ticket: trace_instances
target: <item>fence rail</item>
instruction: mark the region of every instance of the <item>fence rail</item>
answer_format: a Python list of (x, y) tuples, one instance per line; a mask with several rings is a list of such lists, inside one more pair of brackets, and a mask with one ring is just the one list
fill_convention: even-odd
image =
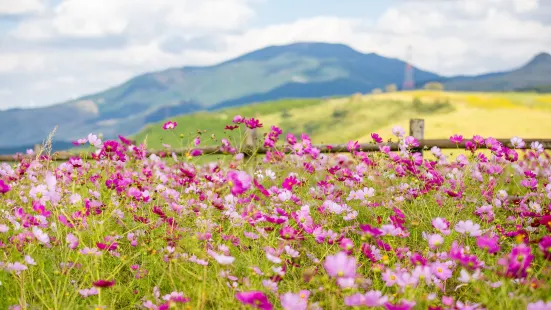
[[(424, 139), (424, 120), (420, 119), (412, 119), (410, 122), (410, 135), (414, 137), (419, 141), (419, 145), (418, 149), (429, 149), (433, 147), (437, 147), (441, 149), (453, 149), (457, 148), (464, 149), (464, 145), (459, 145), (447, 139)], [(173, 153), (184, 154), (193, 150), (201, 150), (204, 155), (227, 155), (228, 153), (222, 151), (219, 146), (209, 146), (207, 147), (188, 149), (177, 149), (165, 151), (157, 151), (147, 152), (148, 156), (152, 154), (160, 155)], [(247, 144), (243, 151), (248, 156), (253, 156), (257, 154), (265, 154), (272, 149), (262, 147), (256, 147), (255, 142), (257, 139), (257, 133), (254, 129), (247, 132)], [(349, 153), (348, 144), (325, 144), (321, 145), (312, 145), (319, 149), (321, 153)], [(51, 156), (51, 160), (58, 161), (64, 161), (74, 156), (80, 155), (82, 157), (89, 156), (89, 153), (82, 153), (78, 154), (66, 152), (54, 152)], [(551, 149), (551, 139), (522, 139), (526, 144), (525, 148), (529, 148), (532, 142), (539, 142), (547, 149)], [(37, 155), (0, 155), (0, 162), (19, 160), (23, 158), (35, 158)], [(371, 143), (363, 143), (359, 145), (360, 151), (367, 152), (376, 152), (380, 150), (378, 145)], [(382, 143), (381, 145), (389, 146), (391, 151), (396, 151), (400, 149), (398, 143)], [(512, 147), (510, 139), (495, 139), (507, 147)], [(287, 148), (278, 150), (287, 153), (291, 153), (293, 149)], [(479, 145), (478, 149), (485, 149), (486, 145)]]

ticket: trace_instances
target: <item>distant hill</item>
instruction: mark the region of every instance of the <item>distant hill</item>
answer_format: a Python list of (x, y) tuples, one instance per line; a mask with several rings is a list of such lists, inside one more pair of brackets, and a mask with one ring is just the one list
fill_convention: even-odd
[[(289, 98), (312, 98), (345, 96), (360, 92), (367, 93), (376, 88), (383, 88), (389, 84), (402, 85), (405, 63), (399, 59), (387, 58), (373, 53), (364, 54), (342, 44), (317, 43), (296, 43), (288, 45), (267, 47), (215, 65), (202, 67), (189, 66), (142, 74), (112, 88), (74, 100), (46, 107), (33, 109), (13, 109), (0, 112), (0, 153), (10, 150), (25, 150), (42, 141), (58, 125), (53, 143), (54, 150), (63, 148), (72, 140), (87, 136), (89, 132), (100, 133), (107, 138), (137, 133), (148, 124), (178, 115)], [(551, 55), (542, 52), (524, 66), (514, 70), (474, 76), (462, 76), (447, 78), (415, 67), (415, 77), (419, 88), (427, 81), (441, 81), (448, 90), (485, 91), (501, 91), (526, 90), (551, 84)]]
[(540, 53), (522, 67), (509, 71), (487, 74), (476, 76), (463, 76), (450, 78), (441, 80), (444, 84), (446, 90), (477, 91), (510, 91), (534, 89), (545, 90), (549, 91), (549, 88), (545, 88), (545, 85), (551, 85), (551, 55), (547, 53)]
[(551, 93), (551, 84), (549, 85), (544, 85), (534, 86), (522, 88), (517, 89), (516, 91), (521, 92), (527, 92), (546, 93)]
[[(36, 109), (14, 109), (0, 112), (0, 149), (26, 149), (41, 141), (58, 125), (55, 138), (59, 145), (86, 135), (91, 132), (100, 133), (107, 137), (136, 133), (147, 124), (172, 116), (202, 110), (219, 108), (293, 97), (306, 98), (349, 95), (358, 92), (365, 93), (392, 83), (401, 85), (405, 63), (401, 60), (388, 58), (375, 54), (363, 54), (345, 45), (322, 43), (297, 43), (288, 45), (267, 47), (213, 66), (172, 68), (157, 72), (147, 73), (133, 78), (122, 84), (99, 93), (88, 95), (73, 101)], [(436, 74), (417, 69), (415, 74), (418, 79), (430, 80), (441, 78)]]

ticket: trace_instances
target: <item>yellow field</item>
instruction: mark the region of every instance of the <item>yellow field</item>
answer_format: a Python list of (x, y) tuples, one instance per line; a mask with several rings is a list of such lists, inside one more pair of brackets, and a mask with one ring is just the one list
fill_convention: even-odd
[[(524, 138), (551, 138), (551, 95), (545, 95), (514, 93), (509, 94), (495, 93), (473, 93), (431, 92), (422, 91), (416, 92), (399, 93), (398, 97), (402, 100), (412, 100), (415, 96), (422, 100), (447, 98), (454, 107), (454, 112), (422, 116), (425, 120), (425, 138), (447, 138), (455, 133), (470, 137), (478, 133), (485, 137), (490, 136), (498, 138), (506, 138), (517, 136)], [(391, 128), (395, 125), (400, 125), (407, 130), (409, 123), (409, 118), (402, 118), (389, 125), (377, 129), (376, 132), (386, 136), (391, 135)], [(369, 133), (358, 138), (362, 141), (369, 140)], [(385, 97), (393, 97), (393, 94), (378, 95), (383, 101)]]
[[(407, 132), (410, 118), (425, 118), (425, 138), (447, 138), (454, 134), (461, 134), (467, 137), (477, 134), (487, 137), (506, 138), (517, 136), (524, 138), (551, 138), (551, 95), (520, 93), (480, 93), (423, 91), (412, 91), (358, 96), (347, 98), (333, 99), (318, 105), (305, 107), (298, 106), (288, 111), (291, 117), (285, 120), (279, 112), (261, 116), (265, 124), (278, 124), (285, 129), (292, 127), (295, 132), (307, 131), (316, 143), (341, 143), (353, 139), (362, 142), (370, 141), (370, 133), (377, 132), (386, 139), (391, 137), (391, 128), (396, 125), (401, 125)], [(429, 111), (420, 111), (415, 109), (413, 103), (416, 97)], [(445, 105), (441, 110), (431, 110), (438, 103)], [(341, 111), (342, 117), (334, 117), (335, 111)]]

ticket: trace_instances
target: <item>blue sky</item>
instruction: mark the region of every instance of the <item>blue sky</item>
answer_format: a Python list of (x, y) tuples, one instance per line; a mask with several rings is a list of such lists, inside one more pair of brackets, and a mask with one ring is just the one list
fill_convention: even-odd
[(355, 17), (356, 18), (365, 18), (374, 19), (379, 16), (390, 6), (396, 3), (396, 1), (388, 0), (344, 0), (339, 1), (333, 0), (305, 0), (301, 1), (293, 0), (281, 0), (279, 1), (262, 1), (255, 6), (255, 10), (258, 14), (254, 21), (255, 25), (260, 26), (284, 22), (291, 22), (297, 19), (304, 18), (309, 18), (318, 16), (329, 15), (345, 18)]
[(138, 74), (175, 66), (214, 64), (269, 45), (287, 44), (300, 41), (312, 41), (342, 43), (364, 53), (373, 52), (390, 57), (405, 58), (408, 45), (413, 46), (413, 62), (416, 66), (445, 75), (473, 74), (504, 70), (520, 66), (541, 51), (551, 51), (551, 1), (545, 0), (225, 0), (0, 0), (0, 109), (39, 106), (57, 103), (112, 87)]

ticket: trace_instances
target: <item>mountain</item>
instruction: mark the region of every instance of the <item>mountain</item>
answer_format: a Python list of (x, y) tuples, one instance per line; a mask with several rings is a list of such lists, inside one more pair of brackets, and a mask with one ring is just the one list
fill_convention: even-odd
[[(401, 60), (384, 57), (373, 53), (364, 54), (342, 44), (315, 43), (296, 43), (288, 45), (267, 47), (212, 66), (171, 68), (166, 70), (144, 74), (131, 79), (120, 85), (95, 94), (85, 96), (75, 100), (37, 109), (13, 109), (0, 112), (0, 152), (4, 149), (23, 151), (46, 138), (53, 129), (58, 125), (54, 138), (54, 147), (85, 136), (89, 133), (101, 133), (108, 138), (136, 133), (147, 124), (176, 115), (199, 111), (293, 97), (301, 98), (346, 95), (358, 92), (365, 93), (392, 83), (398, 84), (402, 82), (405, 63)], [(442, 78), (436, 74), (416, 69), (416, 78), (420, 80), (433, 80)]]
[(442, 80), (446, 90), (473, 91), (514, 91), (537, 88), (538, 89), (546, 89), (546, 85), (551, 85), (551, 55), (548, 53), (540, 53), (523, 66), (514, 70), (468, 77), (466, 76), (455, 77)]

